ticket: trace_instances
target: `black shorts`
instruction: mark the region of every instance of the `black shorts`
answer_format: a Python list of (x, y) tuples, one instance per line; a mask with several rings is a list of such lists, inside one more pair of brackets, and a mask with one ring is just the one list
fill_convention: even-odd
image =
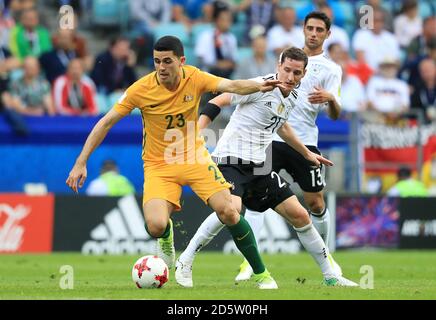
[[(295, 182), (297, 182), (301, 189), (306, 192), (318, 192), (324, 189), (325, 185), (325, 167), (322, 163), (320, 167), (314, 167), (312, 163), (305, 159), (301, 154), (284, 142), (273, 141), (272, 146), (272, 170), (278, 172), (282, 169), (286, 170), (293, 178)], [(316, 146), (306, 146), (309, 150), (320, 155), (321, 153)]]
[(270, 208), (274, 209), (279, 204), (290, 197), (294, 195), (285, 179), (279, 176), (279, 174), (273, 171), (266, 175), (255, 175), (255, 168), (263, 166), (251, 162), (249, 163), (240, 159), (225, 157), (224, 158), (214, 159), (225, 179), (233, 185), (231, 193), (237, 196), (241, 197), (244, 206), (255, 211), (262, 212)]

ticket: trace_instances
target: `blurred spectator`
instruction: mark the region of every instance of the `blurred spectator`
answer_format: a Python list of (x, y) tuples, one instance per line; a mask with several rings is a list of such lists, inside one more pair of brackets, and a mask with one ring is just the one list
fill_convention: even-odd
[(34, 115), (36, 116), (45, 114), (54, 115), (55, 111), (50, 93), (50, 85), (40, 74), (40, 68), (38, 60), (34, 57), (28, 57), (24, 59), (23, 65), (24, 73), (23, 77), (13, 81), (10, 86), (10, 91), (12, 98), (10, 105), (11, 108), (22, 114), (29, 115)]
[(214, 28), (212, 29), (206, 30), (201, 33), (195, 46), (195, 55), (199, 58), (200, 64), (206, 71), (221, 77), (229, 78), (233, 72), (235, 68), (236, 57), (238, 48), (236, 36), (229, 31), (232, 24), (232, 13), (227, 5), (217, 3), (214, 9)]
[(36, 5), (36, 0), (10, 0), (9, 3), (9, 13), (12, 18), (17, 22), (20, 18), (21, 12), (28, 9), (34, 8)]
[(120, 174), (117, 164), (112, 160), (105, 160), (102, 165), (99, 177), (91, 181), (85, 193), (90, 196), (122, 196), (136, 193), (135, 192), (135, 189), (131, 182), (127, 178)]
[(353, 112), (361, 112), (366, 110), (367, 106), (366, 96), (365, 89), (358, 77), (347, 73), (346, 68), (346, 61), (338, 62), (342, 69), (341, 97), (342, 106), (342, 110), (346, 113)]
[[(76, 36), (74, 30), (60, 29), (56, 35), (53, 42), (54, 46), (53, 50), (43, 54), (40, 58), (40, 62), (47, 79), (48, 79), (51, 84), (58, 77), (65, 74), (68, 65), (71, 60), (77, 58), (83, 58), (83, 62), (89, 66), (93, 58), (87, 55), (86, 44), (83, 38)], [(85, 69), (89, 71), (89, 67)]]
[[(77, 57), (83, 59), (85, 70), (88, 71), (92, 69), (93, 63), (93, 55), (89, 52), (88, 48), (87, 39), (78, 32), (80, 25), (79, 26), (80, 20), (76, 14), (74, 17), (74, 28), (70, 30), (72, 33), (72, 40), (75, 52)], [(52, 42), (54, 47), (58, 47), (59, 38), (65, 35), (61, 32), (59, 32), (52, 35)], [(63, 32), (63, 28), (58, 30)]]
[(208, 12), (212, 10), (212, 0), (172, 0), (172, 17), (175, 22), (184, 23), (188, 28), (193, 24), (201, 22), (210, 22), (207, 19)]
[(346, 60), (347, 56), (346, 57), (346, 52), (344, 48), (341, 44), (337, 42), (334, 42), (328, 45), (326, 52), (332, 61), (333, 61), (338, 64)]
[(9, 47), (9, 43), (10, 31), (14, 26), (15, 22), (11, 17), (7, 15), (5, 10), (0, 6), (0, 47)]
[(422, 60), (419, 64), (419, 70), (420, 80), (412, 84), (413, 90), (411, 97), (412, 108), (418, 110), (423, 110), (425, 119), (428, 123), (429, 122), (436, 119), (436, 61), (430, 58), (427, 58)]
[(98, 112), (96, 101), (96, 91), (95, 86), (91, 79), (84, 74), (82, 59), (74, 59), (69, 62), (66, 75), (61, 76), (55, 80), (53, 87), (53, 95), (55, 106), (59, 114), (68, 115), (96, 115)]
[(412, 87), (421, 81), (419, 66), (422, 60), (429, 58), (434, 60), (436, 63), (436, 36), (427, 43), (427, 47), (424, 54), (418, 56), (411, 60), (406, 61), (401, 70), (399, 74), (402, 80), (404, 80)]
[(132, 27), (131, 28), (131, 36), (135, 39), (133, 43), (136, 52), (138, 53), (139, 63), (143, 63), (148, 67), (152, 67), (152, 55), (154, 39), (153, 29), (160, 24), (166, 24), (171, 22), (172, 9), (171, 6), (171, 0), (129, 0), (130, 15)]
[(348, 74), (357, 76), (359, 78), (363, 85), (367, 85), (367, 84), (373, 75), (374, 71), (365, 61), (361, 61), (361, 62), (353, 60), (349, 57), (348, 53), (345, 54), (348, 56), (347, 70)]
[(410, 106), (409, 88), (406, 82), (396, 78), (396, 73), (397, 75), (399, 65), (397, 60), (388, 58), (380, 62), (379, 73), (372, 77), (367, 86), (367, 95), (370, 109), (375, 110), (385, 115), (386, 118), (389, 122), (398, 120), (400, 115), (408, 110)]
[(133, 21), (133, 28), (143, 33), (152, 34), (153, 28), (162, 23), (169, 23), (171, 20), (171, 4), (170, 0), (129, 0), (130, 14), (131, 18)]
[(234, 78), (239, 79), (248, 79), (275, 72), (277, 63), (275, 57), (271, 55), (267, 52), (267, 44), (265, 36), (259, 36), (252, 40), (253, 56), (243, 60), (237, 66), (235, 73)]
[(400, 61), (400, 50), (398, 42), (395, 36), (390, 32), (385, 29), (385, 18), (383, 12), (378, 10), (374, 10), (374, 29), (369, 30), (367, 29), (358, 29), (355, 33), (352, 40), (352, 45), (356, 55), (357, 62), (361, 63), (364, 62), (368, 64), (373, 70), (377, 70), (380, 63), (384, 58), (388, 56)]
[(338, 64), (345, 63), (346, 69), (347, 74), (356, 76), (360, 80), (362, 84), (366, 85), (367, 83), (374, 73), (374, 71), (364, 62), (359, 62), (352, 60), (347, 51), (344, 50), (340, 43), (331, 43), (329, 46), (327, 51), (331, 59)]
[(429, 42), (436, 38), (436, 16), (430, 16), (425, 18), (423, 24), (423, 28), (422, 33), (413, 39), (407, 49), (407, 56), (408, 60), (412, 60), (418, 56), (422, 56), (423, 55), (428, 54), (427, 49), (429, 46)]
[(327, 52), (331, 60), (340, 65), (342, 69), (341, 92), (342, 110), (344, 111), (343, 116), (348, 117), (350, 112), (360, 112), (366, 110), (367, 106), (365, 90), (359, 77), (352, 73), (357, 70), (348, 71), (352, 62), (347, 52), (340, 43), (331, 43), (328, 48)]
[(13, 28), (10, 33), (10, 42), (9, 46), (12, 54), (22, 60), (28, 56), (34, 56), (38, 57), (43, 53), (52, 49), (52, 45), (49, 33), (47, 29), (39, 25), (39, 15), (35, 8), (23, 10), (20, 17), (20, 23)]
[[(327, 5), (332, 8), (333, 14), (336, 18), (336, 24), (342, 27), (345, 22), (345, 17), (341, 7), (337, 0), (315, 0), (308, 2), (308, 4), (299, 8), (297, 12), (298, 21), (304, 21), (305, 17), (311, 12), (315, 11), (319, 11), (321, 6)], [(286, 0), (282, 2), (288, 2), (291, 6), (293, 1)]]
[(136, 77), (134, 67), (136, 61), (134, 53), (130, 48), (130, 43), (128, 39), (122, 37), (118, 37), (111, 41), (109, 49), (98, 56), (95, 61), (94, 68), (91, 74), (91, 77), (96, 85), (98, 92), (106, 95), (114, 92), (115, 91), (123, 91), (134, 82), (136, 81)]
[(268, 50), (273, 52), (278, 57), (282, 51), (286, 48), (291, 46), (295, 46), (300, 48), (304, 47), (304, 35), (302, 27), (296, 25), (296, 15), (295, 10), (291, 7), (279, 7), (276, 11), (278, 24), (272, 27), (267, 34)]
[[(384, 8), (381, 0), (367, 0), (365, 4), (371, 7), (372, 7), (374, 11), (379, 11), (383, 12), (384, 15), (385, 27), (388, 31), (393, 31), (393, 20), (392, 13)], [(362, 6), (358, 6), (357, 8), (357, 12), (356, 17), (358, 17), (357, 22), (357, 28), (361, 28), (362, 27), (360, 24), (362, 20), (362, 17), (368, 13), (366, 10), (362, 10)]]
[(403, 0), (402, 7), (400, 13), (394, 20), (394, 32), (401, 47), (406, 48), (410, 45), (411, 41), (422, 33), (423, 23), (421, 18), (418, 13), (418, 5), (417, 0)]
[(274, 24), (274, 16), (277, 0), (243, 0), (240, 5), (238, 9), (239, 11), (244, 12), (247, 18), (246, 25), (245, 40), (249, 42), (254, 38), (252, 35), (253, 33), (257, 35), (267, 33)]
[(398, 182), (390, 189), (388, 190), (387, 194), (388, 196), (405, 197), (424, 197), (428, 196), (428, 192), (424, 184), (420, 181), (413, 178), (412, 175), (411, 169), (407, 167), (401, 167), (397, 173), (397, 178)]
[(332, 23), (330, 30), (330, 35), (324, 42), (323, 48), (324, 52), (328, 52), (329, 45), (333, 43), (338, 43), (348, 52), (350, 48), (350, 40), (346, 30), (334, 24), (334, 16), (331, 7), (326, 4), (320, 6), (319, 11), (327, 15), (331, 19)]
[(2, 46), (0, 46), (0, 82), (8, 77), (9, 72), (13, 70), (18, 69), (21, 65), (21, 64), (20, 60), (12, 56), (9, 50)]
[(26, 125), (19, 114), (11, 108), (12, 101), (12, 97), (8, 91), (9, 75), (10, 71), (17, 69), (22, 64), (19, 60), (11, 55), (8, 49), (0, 46), (0, 111), (4, 116), (5, 120), (10, 124), (12, 128), (16, 133), (20, 135), (24, 135), (28, 134), (28, 130)]

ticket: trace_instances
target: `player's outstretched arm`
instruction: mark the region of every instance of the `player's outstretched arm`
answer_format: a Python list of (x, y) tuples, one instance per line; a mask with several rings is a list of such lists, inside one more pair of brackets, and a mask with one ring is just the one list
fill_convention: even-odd
[(310, 151), (301, 141), (295, 134), (291, 126), (286, 122), (277, 131), (278, 134), (284, 141), (298, 152), (303, 155), (306, 159), (314, 164), (314, 166), (319, 166), (321, 163), (328, 166), (332, 166), (333, 162), (317, 154)]
[(201, 130), (207, 127), (218, 115), (223, 107), (230, 106), (231, 102), (231, 93), (223, 93), (210, 100), (200, 113), (199, 122), (198, 120), (199, 125), (199, 129)]
[(237, 93), (235, 94), (245, 95), (261, 91), (261, 92), (265, 92), (272, 91), (274, 88), (279, 87), (286, 90), (286, 87), (282, 85), (279, 80), (269, 80), (262, 82), (258, 82), (251, 80), (235, 80), (223, 79), (218, 83), (217, 91), (222, 92)]
[(112, 108), (105, 116), (99, 120), (92, 130), (87, 139), (82, 150), (75, 163), (67, 178), (66, 183), (74, 192), (78, 193), (78, 187), (81, 188), (86, 180), (87, 174), (86, 164), (91, 154), (101, 143), (106, 136), (108, 132), (118, 121), (124, 117)]

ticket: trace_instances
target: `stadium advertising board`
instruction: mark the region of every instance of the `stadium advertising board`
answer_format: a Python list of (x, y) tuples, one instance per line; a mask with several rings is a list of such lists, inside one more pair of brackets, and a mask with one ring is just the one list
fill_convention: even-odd
[[(57, 196), (55, 208), (56, 213), (55, 222), (53, 251), (77, 251), (86, 254), (149, 254), (155, 251), (155, 242), (145, 231), (141, 205), (141, 197), (128, 196), (123, 198), (113, 197), (91, 197)], [(197, 196), (190, 194), (183, 197), (182, 212), (173, 214), (176, 250), (183, 250), (200, 225), (211, 211)], [(281, 217), (274, 213), (265, 215), (266, 224), (259, 240), (260, 251), (271, 253), (282, 252), (291, 253), (300, 252), (300, 244), (293, 229), (289, 227)], [(228, 231), (224, 230), (204, 249), (229, 253), (238, 252)]]
[(411, 249), (432, 249), (436, 248), (436, 202), (434, 198), (403, 198), (400, 203), (400, 248)]
[(38, 196), (29, 196), (17, 194), (0, 194), (0, 253), (27, 253), (32, 252), (37, 253), (52, 252), (52, 247), (54, 195)]
[(399, 243), (399, 226), (400, 216), (399, 203), (400, 199), (380, 196), (338, 196), (336, 202), (336, 246), (338, 249), (345, 248), (359, 248), (364, 247), (387, 248), (397, 248)]
[(56, 211), (53, 251), (77, 251), (86, 254), (118, 254), (125, 253), (132, 254), (153, 252), (153, 242), (144, 229), (144, 222), (139, 198), (131, 196), (120, 198), (114, 197), (58, 196), (56, 200), (55, 211)]

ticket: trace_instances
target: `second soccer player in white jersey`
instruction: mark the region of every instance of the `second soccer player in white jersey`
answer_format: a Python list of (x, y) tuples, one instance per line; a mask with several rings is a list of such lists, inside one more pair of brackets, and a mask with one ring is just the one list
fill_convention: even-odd
[[(287, 220), (294, 227), (302, 244), (319, 265), (327, 285), (355, 286), (355, 283), (344, 278), (338, 273), (336, 265), (320, 235), (313, 226), (308, 213), (301, 205), (284, 180), (274, 170), (262, 168), (266, 158), (265, 150), (271, 143), (275, 133), (285, 140), (287, 145), (292, 146), (313, 169), (323, 164), (332, 164), (320, 155), (311, 151), (296, 137), (287, 121), (290, 112), (295, 109), (299, 94), (294, 88), (298, 85), (304, 74), (308, 56), (300, 49), (294, 47), (285, 50), (279, 58), (278, 73), (257, 78), (258, 82), (264, 79), (277, 79), (289, 87), (288, 91), (276, 89), (266, 94), (254, 94), (246, 96), (223, 94), (211, 100), (199, 120), (200, 129), (204, 127), (217, 115), (216, 109), (231, 104), (238, 104), (230, 120), (212, 155), (224, 177), (233, 184), (232, 197), (240, 206), (242, 202), (248, 208), (259, 211), (264, 211), (269, 208), (273, 209)], [(184, 287), (193, 287), (192, 266), (195, 254), (200, 248), (205, 246), (224, 226), (213, 212), (202, 224), (176, 263), (176, 281)]]
[[(304, 24), (305, 47), (303, 49), (308, 56), (308, 63), (306, 75), (301, 81), (301, 85), (298, 89), (301, 93), (295, 107), (290, 114), (288, 121), (298, 137), (310, 151), (321, 154), (317, 147), (318, 141), (318, 128), (316, 124), (316, 119), (320, 110), (326, 110), (329, 117), (334, 120), (338, 119), (341, 109), (340, 92), (342, 73), (341, 67), (328, 58), (323, 51), (323, 44), (330, 34), (331, 20), (322, 12), (312, 12), (305, 17)], [(299, 153), (285, 143), (280, 137), (276, 135), (272, 144), (272, 169), (278, 172), (282, 169), (286, 170), (299, 185), (303, 192), (304, 200), (309, 209), (313, 224), (320, 234), (326, 244), (328, 245), (330, 224), (330, 215), (324, 200), (323, 190), (325, 186), (325, 174), (324, 167), (313, 168)], [(250, 224), (257, 240), (264, 222), (264, 214), (247, 209), (245, 217)], [(252, 269), (245, 260), (240, 267), (240, 271), (234, 280), (239, 281), (248, 280), (252, 274)], [(339, 266), (338, 273), (342, 274)]]

